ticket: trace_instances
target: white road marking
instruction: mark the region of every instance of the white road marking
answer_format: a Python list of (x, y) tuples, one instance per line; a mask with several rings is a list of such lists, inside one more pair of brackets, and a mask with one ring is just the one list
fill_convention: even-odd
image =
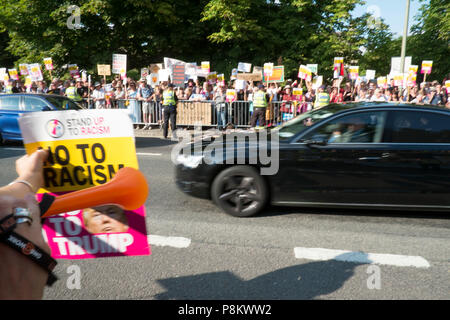
[(7, 147), (1, 149), (5, 150), (18, 151), (25, 151), (25, 149), (23, 148)]
[(148, 235), (148, 240), (149, 244), (157, 246), (168, 246), (178, 248), (185, 248), (189, 247), (191, 243), (191, 239), (182, 237), (171, 237), (156, 235)]
[(162, 153), (135, 153), (139, 156), (162, 156)]
[(295, 258), (300, 259), (316, 260), (320, 261), (333, 260), (357, 263), (369, 264), (390, 265), (402, 267), (430, 268), (429, 262), (421, 256), (412, 256), (388, 254), (370, 253), (331, 249), (319, 248), (312, 248), (296, 247), (294, 250)]

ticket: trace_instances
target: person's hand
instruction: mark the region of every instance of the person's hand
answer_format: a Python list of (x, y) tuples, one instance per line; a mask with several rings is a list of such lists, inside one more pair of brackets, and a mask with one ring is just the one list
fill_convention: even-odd
[(18, 176), (18, 180), (25, 180), (32, 184), (34, 188), (33, 192), (37, 192), (37, 191), (43, 184), (43, 164), (48, 156), (48, 150), (40, 149), (30, 155), (26, 155), (22, 157), (16, 161), (16, 169)]
[[(43, 295), (43, 291), (48, 278), (48, 273), (42, 268), (25, 256), (4, 244), (0, 242), (0, 299), (41, 299)], [(37, 201), (35, 199), (33, 194), (28, 194), (23, 200), (9, 195), (0, 195), (0, 219), (12, 213), (15, 208), (26, 208), (32, 213), (33, 221), (31, 225), (24, 223), (17, 225), (15, 232), (24, 237), (46, 252), (50, 254), (50, 249), (43, 237), (42, 232), (42, 227), (40, 221), (40, 213)]]

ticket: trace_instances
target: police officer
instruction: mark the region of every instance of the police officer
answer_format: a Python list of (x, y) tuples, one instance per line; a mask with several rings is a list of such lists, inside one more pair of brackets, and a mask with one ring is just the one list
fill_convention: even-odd
[(176, 138), (175, 134), (176, 126), (176, 113), (177, 115), (176, 109), (177, 97), (173, 89), (173, 84), (169, 83), (167, 88), (163, 92), (163, 99), (162, 108), (164, 120), (163, 129), (163, 135), (167, 140), (168, 132), (169, 121), (170, 119), (173, 137)]
[(71, 80), (70, 85), (65, 91), (65, 95), (69, 98), (77, 102), (79, 102), (83, 99), (82, 98), (79, 94), (76, 86), (76, 82)]
[(318, 94), (316, 95), (316, 99), (314, 104), (314, 108), (320, 108), (325, 106), (329, 104), (330, 102), (330, 97), (328, 93), (326, 92), (325, 91), (325, 86), (321, 86), (318, 90)]
[(255, 129), (257, 120), (259, 120), (259, 124), (257, 128), (258, 129), (265, 127), (266, 117), (266, 111), (270, 97), (264, 90), (264, 85), (260, 84), (256, 89), (253, 95), (253, 113), (251, 119), (251, 127)]

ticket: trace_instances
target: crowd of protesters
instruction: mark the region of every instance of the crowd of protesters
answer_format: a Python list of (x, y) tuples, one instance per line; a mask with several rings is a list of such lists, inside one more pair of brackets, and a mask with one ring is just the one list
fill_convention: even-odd
[[(395, 84), (393, 79), (383, 87), (378, 86), (376, 81), (361, 82), (356, 85), (351, 81), (334, 80), (332, 85), (315, 87), (308, 81), (288, 80), (282, 85), (275, 83), (265, 84), (261, 82), (251, 82), (245, 81), (237, 86), (238, 81), (230, 81), (227, 85), (224, 81), (214, 83), (190, 79), (181, 87), (175, 88), (175, 94), (178, 101), (200, 102), (205, 101), (211, 102), (215, 106), (217, 124), (222, 127), (229, 123), (233, 123), (233, 119), (229, 113), (230, 102), (242, 102), (247, 104), (246, 112), (254, 113), (253, 104), (255, 93), (260, 90), (264, 91), (267, 97), (267, 109), (266, 118), (277, 124), (292, 117), (318, 107), (331, 103), (368, 102), (396, 102), (433, 105), (450, 108), (450, 91), (445, 86), (445, 79), (441, 84), (437, 81), (425, 82), (403, 89)], [(150, 124), (160, 124), (164, 121), (162, 110), (163, 91), (167, 88), (168, 83), (164, 82), (156, 86), (150, 86), (144, 77), (137, 81), (130, 78), (122, 79), (117, 75), (109, 84), (104, 81), (92, 82), (89, 88), (89, 83), (80, 78), (63, 81), (57, 78), (53, 79), (47, 87), (46, 81), (33, 82), (31, 86), (25, 87), (23, 82), (11, 80), (5, 84), (0, 81), (0, 93), (18, 93), (22, 92), (55, 94), (67, 96), (88, 108), (120, 108), (128, 110), (133, 123), (140, 124), (143, 129), (151, 129)], [(228, 89), (235, 89), (235, 95), (230, 97), (226, 94)], [(245, 125), (251, 124), (250, 117)], [(297, 91), (301, 86), (302, 92)]]

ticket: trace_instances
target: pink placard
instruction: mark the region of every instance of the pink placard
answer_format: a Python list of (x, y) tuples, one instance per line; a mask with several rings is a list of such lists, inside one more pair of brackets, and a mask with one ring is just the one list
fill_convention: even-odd
[[(145, 206), (133, 211), (125, 211), (114, 205), (109, 205), (94, 208), (90, 208), (61, 214), (49, 217), (44, 220), (43, 228), (45, 236), (51, 249), (52, 257), (56, 259), (85, 259), (106, 257), (151, 255), (150, 245), (148, 243), (145, 220)], [(38, 202), (42, 199), (42, 194), (37, 194)]]

